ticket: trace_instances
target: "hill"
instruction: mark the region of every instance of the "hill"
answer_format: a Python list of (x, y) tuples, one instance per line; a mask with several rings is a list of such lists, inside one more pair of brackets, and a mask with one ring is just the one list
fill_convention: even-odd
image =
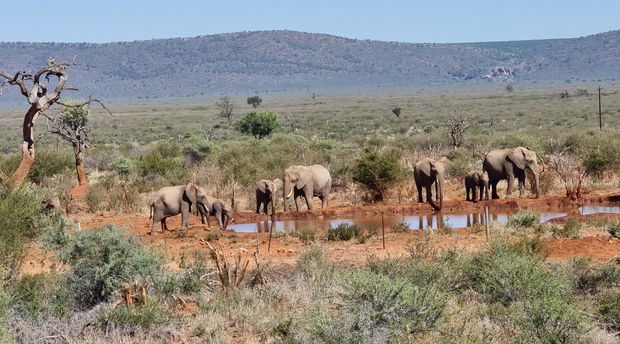
[[(620, 78), (620, 30), (580, 38), (480, 43), (441, 44), (427, 43), (420, 44), (349, 39), (330, 35), (285, 31), (256, 31), (183, 38), (97, 44), (89, 43), (38, 43), (8, 42), (0, 43), (0, 67), (11, 72), (19, 70), (35, 71), (52, 55), (61, 61), (75, 56), (78, 64), (70, 75), (70, 84), (86, 95), (91, 94), (109, 98), (145, 98), (257, 93), (370, 89), (381, 87), (409, 88), (424, 86), (444, 86), (511, 80), (527, 82), (604, 79), (613, 80)], [(11, 90), (8, 98), (17, 93)]]

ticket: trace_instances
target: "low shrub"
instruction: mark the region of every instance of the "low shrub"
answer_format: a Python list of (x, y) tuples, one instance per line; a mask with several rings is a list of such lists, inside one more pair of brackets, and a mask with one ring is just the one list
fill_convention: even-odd
[(342, 223), (333, 228), (329, 228), (327, 238), (330, 241), (347, 241), (351, 239), (360, 235), (360, 230), (358, 226), (354, 224)]
[(155, 300), (151, 300), (149, 303), (142, 305), (135, 305), (130, 308), (124, 305), (116, 307), (106, 307), (101, 310), (97, 316), (96, 321), (99, 325), (105, 328), (108, 328), (115, 325), (118, 326), (123, 326), (147, 328), (161, 324), (169, 323), (171, 314), (159, 303)]
[(292, 235), (297, 238), (303, 243), (306, 245), (315, 241), (316, 239), (316, 235), (314, 231), (309, 229), (304, 228), (300, 228), (300, 229), (295, 230)]
[(405, 180), (410, 171), (400, 164), (401, 151), (394, 149), (383, 151), (374, 148), (366, 149), (362, 156), (357, 160), (355, 165), (352, 170), (353, 180), (362, 184), (370, 191), (374, 193), (373, 200), (382, 202), (389, 188)]
[(507, 224), (509, 227), (516, 228), (526, 228), (532, 226), (540, 220), (538, 214), (532, 211), (522, 211), (510, 217)]
[(78, 231), (59, 252), (59, 257), (62, 262), (70, 266), (67, 278), (68, 286), (76, 300), (76, 306), (83, 309), (87, 309), (101, 302), (108, 301), (114, 293), (126, 282), (137, 280), (150, 280), (152, 276), (160, 272), (162, 267), (162, 258), (156, 254), (148, 250), (132, 236), (126, 234), (122, 229), (111, 225), (88, 231)]
[(221, 239), (223, 237), (223, 233), (221, 230), (217, 229), (211, 231), (206, 234), (205, 239), (207, 241), (212, 241)]
[(573, 218), (569, 218), (562, 227), (556, 226), (552, 227), (552, 235), (557, 238), (578, 238), (580, 235), (581, 224), (577, 220)]
[(64, 276), (59, 274), (38, 274), (34, 275), (25, 275), (19, 282), (16, 287), (15, 294), (15, 303), (31, 317), (36, 318), (43, 314), (50, 314), (54, 316), (61, 317), (68, 315), (73, 309), (74, 305), (72, 296), (66, 286), (66, 280)]
[(620, 239), (620, 222), (616, 221), (615, 222), (609, 223), (607, 226), (607, 231), (611, 237)]
[(392, 232), (399, 233), (407, 233), (411, 231), (411, 230), (408, 223), (403, 220), (402, 221), (395, 224), (391, 226)]
[(568, 344), (575, 343), (581, 343), (580, 339), (582, 334), (585, 333), (586, 327), (584, 315), (577, 309), (573, 303), (559, 297), (542, 297), (531, 302), (525, 303), (525, 315), (518, 323), (521, 329), (521, 333), (518, 338), (520, 343), (564, 343)]
[(600, 317), (601, 322), (603, 322), (605, 326), (616, 331), (620, 331), (620, 292), (617, 291), (606, 294), (600, 300), (598, 305), (597, 312)]

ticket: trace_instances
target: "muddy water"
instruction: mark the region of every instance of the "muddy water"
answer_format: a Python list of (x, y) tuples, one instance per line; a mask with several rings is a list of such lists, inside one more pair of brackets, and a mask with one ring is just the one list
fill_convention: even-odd
[[(397, 223), (405, 222), (413, 230), (430, 228), (435, 229), (445, 226), (452, 228), (462, 228), (484, 223), (484, 216), (483, 212), (452, 213), (416, 214), (412, 213), (398, 214), (385, 214), (384, 218), (386, 229)], [(303, 228), (323, 231), (337, 226), (342, 223), (355, 224), (363, 228), (381, 228), (381, 215), (373, 215), (371, 216), (358, 216), (347, 218), (290, 220), (276, 221), (275, 230), (288, 232)], [(569, 215), (584, 215), (602, 213), (620, 213), (620, 203), (608, 203), (604, 204), (590, 204), (578, 208), (553, 211), (538, 211), (541, 223), (557, 218)], [(266, 220), (257, 223), (239, 224), (229, 225), (228, 229), (238, 232), (268, 232), (271, 221)], [(493, 221), (505, 223), (518, 211), (510, 210), (490, 210), (489, 218)]]

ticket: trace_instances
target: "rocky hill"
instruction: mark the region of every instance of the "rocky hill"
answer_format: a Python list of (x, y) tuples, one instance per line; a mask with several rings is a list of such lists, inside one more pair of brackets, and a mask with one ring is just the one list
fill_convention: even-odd
[[(0, 43), (0, 68), (11, 72), (19, 70), (34, 71), (44, 64), (51, 55), (58, 60), (67, 60), (74, 56), (80, 65), (73, 68), (69, 85), (80, 88), (82, 95), (92, 94), (109, 98), (146, 98), (277, 92), (370, 90), (379, 87), (407, 88), (425, 86), (448, 86), (512, 80), (517, 82), (584, 80), (620, 80), (620, 30), (580, 38), (505, 42), (446, 44), (424, 43), (420, 44), (349, 39), (330, 35), (305, 33), (292, 31), (257, 31), (182, 38), (98, 44), (86, 43), (36, 43), (10, 42)], [(16, 91), (11, 89), (3, 98), (15, 98)]]

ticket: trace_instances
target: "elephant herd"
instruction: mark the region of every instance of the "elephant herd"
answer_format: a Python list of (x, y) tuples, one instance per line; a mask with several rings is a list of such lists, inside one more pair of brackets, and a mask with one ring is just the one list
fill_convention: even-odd
[[(225, 229), (232, 218), (232, 207), (225, 201), (208, 196), (202, 188), (191, 183), (186, 185), (164, 187), (157, 191), (150, 205), (151, 233), (155, 234), (157, 230), (157, 222), (161, 224), (162, 232), (168, 231), (165, 218), (181, 214), (181, 228), (186, 229), (189, 225), (190, 214), (192, 205), (194, 205), (201, 217), (202, 223), (209, 225), (209, 216), (215, 216), (221, 229)], [(300, 211), (299, 198), (303, 197), (309, 210), (314, 209), (312, 197), (317, 196), (322, 202), (322, 207), (326, 208), (332, 180), (329, 171), (321, 165), (314, 165), (310, 166), (294, 165), (284, 170), (284, 181), (278, 178), (274, 180), (259, 180), (256, 185), (256, 213), (260, 213), (261, 207), (267, 215), (269, 203), (275, 212), (275, 196), (280, 188), (283, 188), (284, 208), (288, 212), (288, 205), (287, 201), (292, 195), (297, 211)]]
[[(533, 151), (524, 147), (515, 147), (517, 148), (499, 149), (493, 150), (486, 154), (484, 158), (481, 171), (471, 171), (466, 174), (464, 181), (466, 192), (466, 200), (475, 202), (484, 199), (489, 199), (489, 186), (491, 190), (491, 199), (498, 199), (497, 185), (500, 180), (507, 180), (506, 198), (511, 196), (515, 178), (518, 182), (520, 197), (525, 197), (525, 185), (526, 173), (530, 172), (533, 176), (533, 182), (536, 198), (540, 197), (539, 176), (542, 171), (542, 165), (538, 164), (539, 156)], [(422, 188), (426, 189), (426, 201), (439, 211), (443, 207), (443, 200), (444, 168), (441, 162), (429, 158), (425, 158), (416, 163), (414, 167), (414, 179), (416, 183), (418, 194), (418, 202), (423, 202)], [(432, 187), (434, 183), (435, 189), (435, 201), (432, 197)]]
[[(537, 199), (540, 195), (539, 175), (542, 171), (542, 166), (538, 164), (538, 156), (535, 152), (524, 147), (492, 150), (484, 158), (481, 171), (471, 171), (465, 176), (466, 200), (475, 202), (484, 198), (489, 200), (489, 186), (491, 190), (491, 198), (498, 199), (497, 185), (500, 180), (507, 180), (508, 185), (505, 197), (511, 196), (515, 177), (518, 181), (520, 197), (524, 197), (525, 178), (528, 171), (534, 176), (533, 183)], [(320, 165), (305, 166), (295, 165), (284, 169), (284, 180), (278, 178), (274, 180), (259, 180), (256, 184), (256, 214), (262, 210), (267, 215), (269, 204), (275, 213), (275, 201), (278, 191), (283, 188), (284, 212), (289, 210), (288, 200), (292, 197), (297, 211), (300, 210), (299, 198), (303, 197), (309, 210), (314, 210), (312, 198), (316, 196), (322, 201), (322, 209), (327, 208), (332, 181), (330, 173), (326, 168)], [(167, 230), (166, 217), (182, 214), (182, 228), (188, 228), (192, 204), (196, 207), (203, 224), (209, 224), (209, 216), (215, 216), (221, 229), (225, 229), (232, 217), (232, 207), (225, 201), (208, 196), (202, 188), (191, 183), (186, 185), (164, 187), (158, 191), (150, 205), (151, 234), (157, 233), (157, 222), (161, 224), (162, 232)], [(413, 172), (418, 194), (418, 202), (423, 202), (423, 188), (425, 191), (426, 201), (437, 210), (442, 210), (444, 195), (444, 167), (443, 162), (429, 158), (424, 158), (415, 164)], [(433, 185), (435, 196), (433, 200)]]

